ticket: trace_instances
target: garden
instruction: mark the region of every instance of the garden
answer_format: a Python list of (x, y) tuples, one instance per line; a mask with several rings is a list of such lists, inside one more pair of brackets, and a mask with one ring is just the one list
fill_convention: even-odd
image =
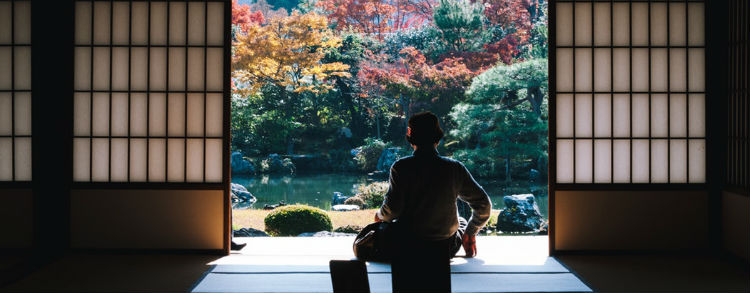
[[(437, 114), (447, 135), (438, 146), (439, 153), (463, 162), (493, 200), (492, 223), (482, 232), (491, 235), (515, 235), (521, 233), (545, 233), (547, 217), (548, 108), (547, 63), (547, 1), (540, 0), (236, 0), (232, 4), (232, 93), (231, 144), (233, 227), (236, 236), (327, 236), (350, 235), (371, 221), (386, 192), (389, 167), (398, 159), (412, 153), (405, 137), (408, 117), (423, 110)], [(468, 217), (467, 208), (460, 204), (459, 213)]]

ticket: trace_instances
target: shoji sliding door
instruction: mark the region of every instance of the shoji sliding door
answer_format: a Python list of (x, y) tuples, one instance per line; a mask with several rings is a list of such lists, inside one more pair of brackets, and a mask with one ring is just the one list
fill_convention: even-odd
[[(229, 96), (228, 65), (230, 48), (228, 22), (230, 5), (229, 1), (75, 1), (75, 10), (73, 181), (81, 190), (73, 194), (73, 218), (73, 241), (84, 247), (108, 246), (120, 248), (176, 248), (209, 249), (225, 248), (228, 228), (228, 142)], [(110, 240), (96, 240), (84, 234), (99, 227), (86, 222), (104, 214), (90, 211), (103, 197), (113, 197), (134, 209), (132, 217), (143, 217), (143, 229), (149, 230), (147, 222), (152, 221), (162, 229), (177, 229), (172, 238), (143, 239), (159, 233), (153, 231), (133, 233), (143, 238), (134, 240), (114, 235)], [(138, 205), (152, 206), (152, 214), (135, 215)], [(125, 218), (130, 217), (126, 212), (115, 211)]]
[[(621, 249), (667, 249), (700, 247), (706, 243), (704, 235), (707, 230), (707, 195), (705, 188), (707, 175), (706, 106), (711, 97), (707, 96), (706, 65), (705, 3), (699, 0), (639, 0), (625, 1), (559, 0), (550, 2), (550, 77), (551, 93), (550, 156), (551, 212), (553, 219), (552, 250)], [(655, 224), (654, 214), (667, 213), (670, 219)]]

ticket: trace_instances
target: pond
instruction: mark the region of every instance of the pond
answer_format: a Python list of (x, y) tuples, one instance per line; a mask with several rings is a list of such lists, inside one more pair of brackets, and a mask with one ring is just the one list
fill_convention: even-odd
[[(333, 192), (340, 192), (348, 196), (354, 195), (359, 187), (368, 183), (368, 175), (358, 174), (334, 173), (332, 174), (301, 174), (293, 176), (271, 176), (239, 177), (233, 176), (232, 182), (243, 185), (257, 198), (257, 202), (251, 205), (235, 204), (232, 208), (239, 209), (262, 209), (265, 204), (277, 204), (281, 201), (291, 204), (299, 203), (317, 207), (326, 210), (330, 210)], [(502, 198), (505, 195), (527, 193), (533, 193), (536, 197), (540, 211), (546, 219), (548, 213), (547, 188), (546, 184), (531, 184), (527, 182), (515, 182), (510, 185), (505, 184), (503, 180), (484, 178), (478, 178), (477, 180), (489, 194), (493, 204), (493, 209), (504, 209)]]

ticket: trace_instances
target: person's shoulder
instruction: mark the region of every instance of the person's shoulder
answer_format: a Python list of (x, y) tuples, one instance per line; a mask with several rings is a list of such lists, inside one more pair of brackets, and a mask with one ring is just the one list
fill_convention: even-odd
[(413, 155), (409, 155), (398, 159), (393, 163), (392, 168), (399, 168), (413, 163), (414, 159), (414, 157)]
[(464, 167), (463, 163), (462, 163), (459, 161), (449, 157), (440, 156), (441, 159), (445, 162), (455, 167), (459, 167), (463, 168)]

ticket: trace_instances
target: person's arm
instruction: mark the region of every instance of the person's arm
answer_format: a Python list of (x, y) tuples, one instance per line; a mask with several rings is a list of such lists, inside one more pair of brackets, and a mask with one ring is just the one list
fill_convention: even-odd
[(399, 176), (394, 165), (390, 168), (389, 188), (386, 194), (382, 205), (376, 214), (376, 218), (377, 218), (383, 221), (389, 222), (398, 217), (403, 209), (404, 201), (404, 186), (400, 186)]
[(474, 179), (464, 165), (459, 163), (460, 167), (458, 174), (460, 182), (459, 197), (463, 200), (468, 203), (472, 210), (472, 214), (465, 232), (465, 234), (473, 236), (477, 234), (482, 227), (486, 224), (489, 219), (491, 211), (491, 202), (489, 196), (483, 189)]

